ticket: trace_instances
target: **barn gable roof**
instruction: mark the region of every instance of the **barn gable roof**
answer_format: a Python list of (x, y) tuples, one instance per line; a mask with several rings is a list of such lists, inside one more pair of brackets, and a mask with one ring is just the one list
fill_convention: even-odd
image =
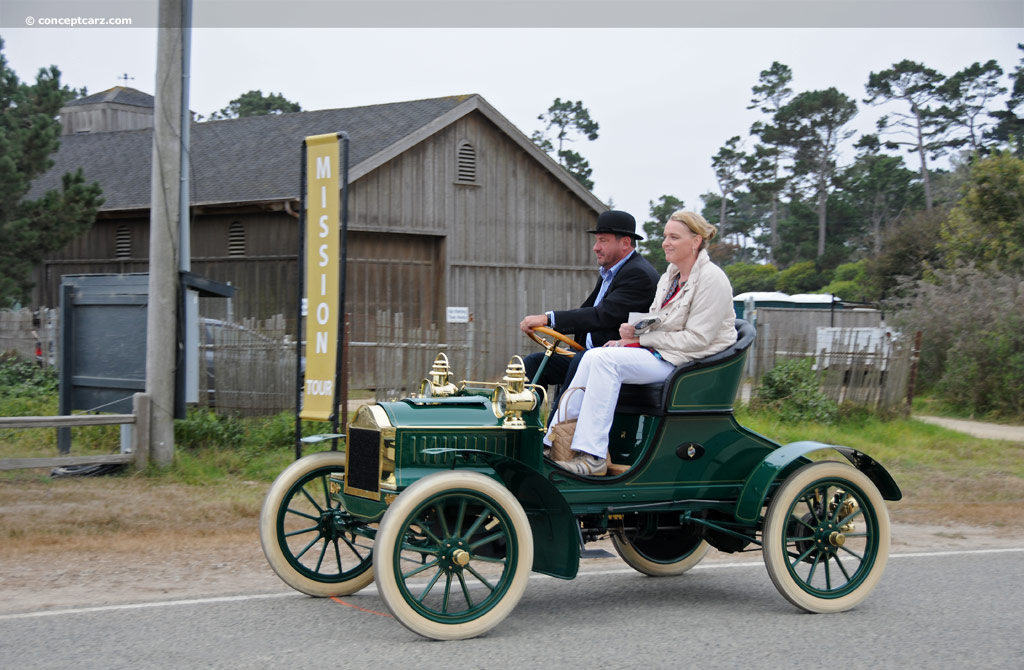
[[(193, 205), (219, 205), (291, 200), (299, 197), (300, 149), (303, 137), (345, 130), (350, 136), (350, 183), (475, 110), (479, 112), (550, 170), (555, 177), (597, 212), (607, 207), (477, 94), (339, 109), (302, 112), (195, 123), (191, 127), (191, 201)], [(54, 166), (34, 183), (30, 199), (60, 185), (61, 174), (82, 168), (87, 181), (98, 181), (103, 189), (103, 211), (147, 209), (150, 201), (152, 129), (66, 135), (54, 157)]]

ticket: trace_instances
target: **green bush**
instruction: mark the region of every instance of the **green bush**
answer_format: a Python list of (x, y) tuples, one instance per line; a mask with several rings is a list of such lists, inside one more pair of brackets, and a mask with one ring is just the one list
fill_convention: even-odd
[(938, 385), (938, 390), (945, 400), (956, 406), (969, 408), (973, 413), (1013, 416), (1024, 415), (1024, 317), (1017, 312), (1000, 315), (989, 327), (981, 329), (971, 337), (959, 337), (947, 351), (945, 371)]
[(245, 427), (241, 419), (231, 416), (220, 415), (207, 409), (194, 408), (189, 410), (185, 419), (175, 421), (174, 431), (176, 445), (185, 449), (198, 450), (206, 448), (221, 449), (235, 449), (244, 445)]
[(0, 394), (8, 396), (27, 397), (57, 393), (58, 387), (58, 378), (56, 372), (53, 368), (42, 368), (38, 364), (21, 359), (14, 355), (7, 354), (0, 356)]
[(766, 264), (745, 263), (741, 262), (728, 265), (723, 267), (733, 288), (734, 295), (750, 292), (769, 292), (774, 290), (776, 279), (778, 275), (778, 270), (774, 265)]
[(818, 290), (829, 282), (831, 278), (831, 273), (826, 271), (819, 271), (814, 261), (804, 261), (793, 265), (777, 273), (775, 284), (775, 290), (790, 294), (798, 294), (814, 292)]
[(820, 391), (816, 374), (812, 368), (812, 359), (796, 359), (783, 362), (777, 365), (763, 376), (755, 391), (751, 404), (752, 411), (772, 414), (784, 423), (811, 421), (828, 424), (836, 423), (838, 415), (838, 406)]

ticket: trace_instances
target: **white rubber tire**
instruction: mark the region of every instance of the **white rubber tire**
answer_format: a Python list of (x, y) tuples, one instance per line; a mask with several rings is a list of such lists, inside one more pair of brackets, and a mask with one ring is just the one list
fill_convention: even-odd
[(660, 577), (677, 576), (683, 574), (691, 569), (701, 561), (711, 549), (711, 545), (703, 540), (685, 557), (677, 561), (669, 563), (653, 561), (639, 553), (635, 547), (625, 538), (621, 531), (617, 530), (611, 534), (611, 540), (616, 551), (626, 564), (638, 572), (653, 577)]

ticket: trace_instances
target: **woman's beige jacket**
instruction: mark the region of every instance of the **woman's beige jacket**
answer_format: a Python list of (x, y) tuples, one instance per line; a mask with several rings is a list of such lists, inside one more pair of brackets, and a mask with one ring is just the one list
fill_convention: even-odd
[(661, 320), (651, 331), (642, 333), (639, 337), (641, 346), (653, 348), (667, 361), (675, 365), (702, 358), (726, 349), (736, 341), (735, 318), (731, 285), (725, 272), (712, 262), (706, 251), (701, 250), (686, 284), (665, 307), (661, 306), (674, 276), (679, 274), (677, 268), (670, 264), (667, 271), (661, 276), (649, 315)]

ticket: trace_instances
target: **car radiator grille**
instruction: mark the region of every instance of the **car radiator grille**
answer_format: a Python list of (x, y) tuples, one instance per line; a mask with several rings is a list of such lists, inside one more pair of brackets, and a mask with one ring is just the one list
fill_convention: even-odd
[(368, 492), (375, 493), (379, 492), (381, 467), (380, 460), (381, 456), (380, 431), (350, 427), (347, 448), (346, 485), (348, 489), (357, 489)]

